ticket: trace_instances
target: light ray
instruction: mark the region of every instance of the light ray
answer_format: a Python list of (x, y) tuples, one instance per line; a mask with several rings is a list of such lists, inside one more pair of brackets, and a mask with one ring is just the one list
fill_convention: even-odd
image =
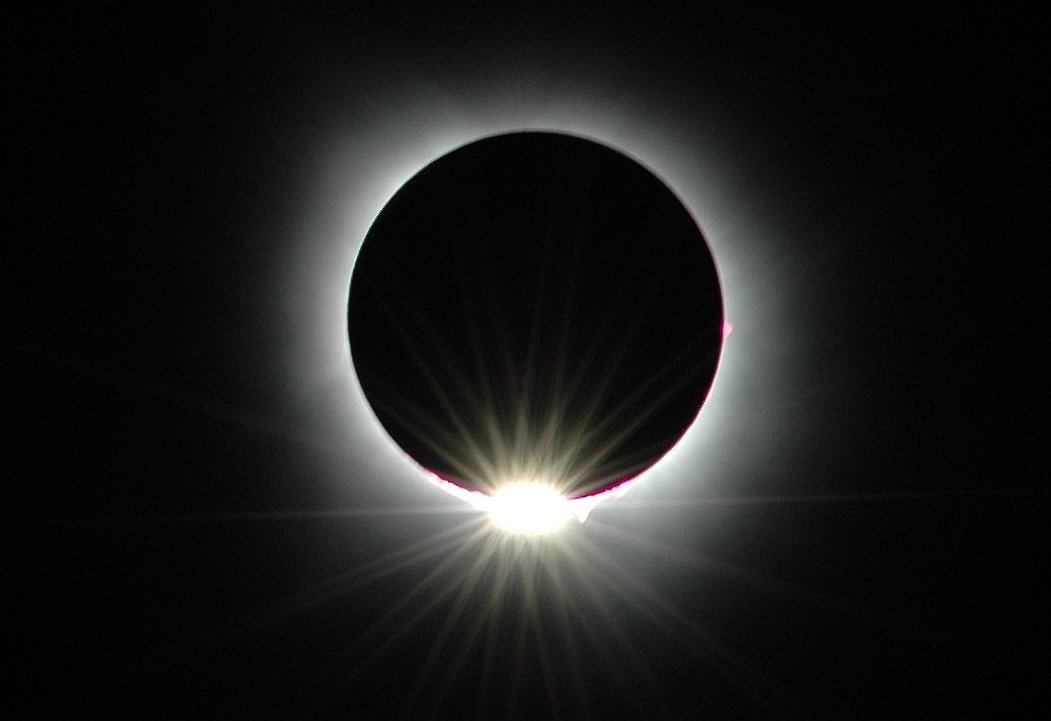
[(695, 506), (736, 506), (814, 504), (857, 503), (902, 501), (946, 500), (989, 497), (1037, 497), (1051, 494), (1051, 489), (1017, 488), (983, 488), (979, 489), (951, 489), (924, 491), (904, 490), (858, 493), (785, 494), (781, 495), (715, 495), (680, 498), (652, 498), (636, 501), (628, 501), (617, 504), (620, 509)]
[(812, 607), (821, 608), (860, 621), (885, 625), (891, 623), (891, 619), (877, 614), (874, 610), (840, 599), (834, 599), (799, 585), (786, 582), (764, 573), (753, 571), (737, 565), (720, 561), (710, 556), (697, 554), (637, 533), (632, 533), (604, 523), (592, 522), (594, 526), (602, 533), (604, 541), (654, 553), (685, 568), (730, 579), (740, 584), (784, 598), (788, 598)]
[(721, 673), (726, 679), (754, 697), (763, 694), (783, 709), (798, 711), (789, 695), (745, 658), (716, 639), (698, 624), (678, 610), (670, 601), (641, 580), (627, 573), (597, 546), (592, 545), (589, 559), (604, 571), (593, 575), (607, 593), (615, 594), (662, 632), (663, 636)]

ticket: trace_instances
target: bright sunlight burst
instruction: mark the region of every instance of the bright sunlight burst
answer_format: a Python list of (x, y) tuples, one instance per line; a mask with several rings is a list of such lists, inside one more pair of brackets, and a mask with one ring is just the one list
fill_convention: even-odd
[(491, 522), (496, 526), (511, 533), (535, 535), (549, 533), (563, 526), (572, 515), (569, 503), (556, 489), (551, 486), (538, 483), (521, 482), (507, 485), (499, 489), (489, 500), (488, 511)]

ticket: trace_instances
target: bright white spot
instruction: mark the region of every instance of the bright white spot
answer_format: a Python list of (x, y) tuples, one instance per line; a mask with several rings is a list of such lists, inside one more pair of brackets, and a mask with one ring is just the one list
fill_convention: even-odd
[(503, 487), (491, 496), (487, 505), (491, 522), (499, 528), (513, 533), (534, 535), (552, 532), (563, 526), (573, 515), (568, 502), (553, 487), (536, 483), (515, 483)]

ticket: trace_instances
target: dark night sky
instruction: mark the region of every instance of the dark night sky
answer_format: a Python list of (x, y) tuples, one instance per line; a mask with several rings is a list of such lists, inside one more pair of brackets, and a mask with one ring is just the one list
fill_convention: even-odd
[[(6, 706), (25, 718), (67, 718), (95, 710), (155, 718), (801, 718), (1018, 717), (1039, 696), (1034, 658), (1047, 656), (1045, 550), (1047, 453), (1040, 421), (1046, 408), (1042, 153), (1046, 23), (1017, 11), (844, 12), (602, 5), (602, 9), (328, 9), (201, 13), (155, 5), (130, 13), (17, 12), (4, 23), (6, 227), (3, 339), (9, 422), (4, 493)], [(475, 551), (433, 540), (468, 518), (378, 439), (353, 388), (351, 369), (322, 370), (318, 316), (342, 317), (356, 238), (339, 233), (371, 222), (360, 213), (439, 152), (500, 129), (535, 127), (548, 117), (559, 128), (603, 135), (668, 176), (709, 236), (726, 285), (733, 332), (716, 387), (718, 422), (695, 426), (695, 449), (536, 558), (501, 549), (475, 589), (449, 597)], [(490, 645), (469, 633), (476, 617), (489, 619)], [(342, 291), (316, 291), (343, 277)]]

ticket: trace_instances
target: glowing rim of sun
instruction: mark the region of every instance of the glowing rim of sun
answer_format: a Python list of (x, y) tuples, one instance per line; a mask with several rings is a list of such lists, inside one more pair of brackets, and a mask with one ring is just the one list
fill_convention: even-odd
[[(753, 220), (747, 202), (734, 194), (732, 185), (720, 186), (720, 179), (731, 176), (726, 160), (717, 155), (718, 138), (709, 138), (708, 151), (661, 124), (652, 107), (631, 109), (625, 104), (598, 102), (588, 105), (575, 96), (566, 96), (557, 108), (526, 112), (518, 101), (501, 113), (481, 113), (472, 118), (442, 112), (443, 108), (400, 114), (392, 107), (383, 116), (383, 140), (370, 137), (369, 130), (380, 128), (378, 115), (354, 129), (333, 126), (317, 147), (318, 186), (310, 191), (309, 225), (299, 234), (307, 244), (288, 285), (287, 321), (296, 339), (297, 358), (303, 360), (293, 381), (310, 411), (339, 419), (351, 442), (367, 450), (355, 463), (382, 472), (383, 477), (423, 475), (436, 486), (483, 512), (494, 503), (483, 494), (463, 489), (428, 472), (397, 448), (368, 406), (351, 364), (345, 309), (356, 255), (374, 219), (403, 184), (438, 157), (482, 138), (519, 131), (564, 133), (600, 143), (638, 162), (666, 184), (693, 216), (708, 243), (720, 279), (725, 319), (736, 324), (733, 342), (723, 344), (715, 378), (700, 413), (678, 443), (661, 460), (638, 477), (599, 494), (568, 500), (573, 519), (583, 521), (599, 503), (622, 496), (642, 479), (658, 476), (703, 480), (706, 474), (747, 474), (762, 461), (771, 438), (781, 430), (776, 413), (759, 414), (755, 408), (756, 385), (771, 388), (793, 369), (787, 345), (793, 329), (777, 326), (759, 288), (772, 284), (775, 264), (764, 256), (765, 235), (748, 227)], [(770, 353), (781, 356), (779, 364), (770, 364)], [(752, 441), (748, 450), (741, 446), (743, 438)], [(759, 277), (746, 277), (748, 269)]]

